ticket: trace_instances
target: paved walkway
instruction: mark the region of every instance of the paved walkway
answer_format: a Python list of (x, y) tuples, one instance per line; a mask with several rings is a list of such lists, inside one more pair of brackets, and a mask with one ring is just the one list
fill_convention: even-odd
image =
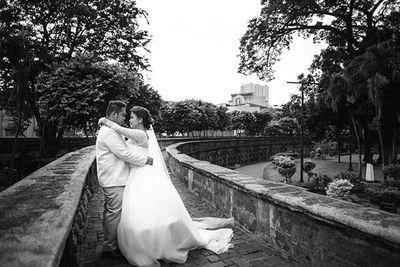
[[(168, 264), (162, 263), (162, 267), (171, 266), (205, 266), (210, 267), (237, 266), (242, 267), (253, 266), (268, 267), (293, 266), (290, 262), (282, 258), (274, 251), (264, 246), (247, 233), (237, 226), (234, 229), (234, 235), (233, 240), (234, 248), (230, 249), (229, 252), (218, 255), (204, 249), (200, 249), (189, 252), (188, 261), (184, 264)], [(86, 241), (81, 251), (81, 256), (82, 262), (84, 267), (105, 266), (117, 267), (130, 266), (127, 261), (120, 260), (101, 259), (101, 253), (103, 236), (102, 223), (103, 200), (104, 198), (101, 189), (95, 195), (90, 205), (89, 222)], [(184, 184), (171, 175), (171, 179), (183, 200), (187, 209), (192, 217), (199, 217), (213, 216), (223, 217), (219, 213), (203, 203), (199, 198), (191, 193)]]

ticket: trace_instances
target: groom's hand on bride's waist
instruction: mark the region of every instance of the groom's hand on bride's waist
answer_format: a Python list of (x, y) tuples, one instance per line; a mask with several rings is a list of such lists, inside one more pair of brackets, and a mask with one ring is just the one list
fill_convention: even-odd
[(147, 158), (146, 164), (151, 166), (152, 164), (153, 166), (153, 158), (149, 156)]

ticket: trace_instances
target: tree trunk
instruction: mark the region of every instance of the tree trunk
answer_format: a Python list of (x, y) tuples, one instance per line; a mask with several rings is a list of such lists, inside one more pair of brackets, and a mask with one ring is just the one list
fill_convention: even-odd
[(354, 116), (351, 112), (350, 115), (352, 122), (356, 139), (358, 151), (359, 164), (358, 165), (358, 176), (361, 180), (362, 176), (362, 164), (361, 149), (361, 145), (360, 138), (356, 123), (354, 117)]
[(364, 162), (367, 163), (372, 163), (373, 161), (373, 155), (371, 149), (371, 142), (372, 144), (371, 136), (371, 132), (368, 128), (368, 126), (365, 122), (362, 127), (363, 127), (364, 133)]
[(44, 158), (48, 158), (55, 157), (59, 149), (62, 137), (62, 135), (64, 131), (62, 129), (58, 129), (57, 124), (57, 122), (51, 121), (47, 121), (46, 126), (43, 130), (42, 138), (41, 143), (42, 141), (42, 155)]
[(41, 127), (41, 139), (39, 153), (39, 157), (37, 166), (38, 170), (41, 166), (42, 158), (44, 153), (44, 149), (45, 143), (44, 145), (45, 140), (44, 135), (46, 129), (47, 123), (47, 119), (42, 123), (40, 123)]
[(396, 164), (397, 160), (398, 148), (398, 130), (396, 129), (393, 130), (392, 147), (392, 157), (391, 162), (392, 164)]
[(379, 118), (377, 121), (377, 128), (379, 141), (380, 147), (380, 154), (382, 165), (382, 170), (385, 166), (385, 162), (386, 158), (385, 156), (383, 136), (382, 130), (381, 121)]
[(382, 162), (382, 152), (381, 145), (379, 141), (379, 137), (378, 139), (377, 145), (378, 147), (378, 152), (379, 154), (376, 162), (379, 166)]
[(15, 164), (16, 152), (18, 141), (18, 140), (20, 129), (22, 118), (22, 111), (20, 105), (18, 105), (18, 120), (17, 124), (16, 131), (14, 138), (12, 149), (11, 161), (10, 166), (10, 170), (11, 178), (13, 183), (17, 182), (17, 181), (19, 177), (16, 178), (14, 175), (14, 168)]
[(348, 171), (353, 171), (352, 160), (352, 145), (350, 142), (349, 147), (349, 162)]

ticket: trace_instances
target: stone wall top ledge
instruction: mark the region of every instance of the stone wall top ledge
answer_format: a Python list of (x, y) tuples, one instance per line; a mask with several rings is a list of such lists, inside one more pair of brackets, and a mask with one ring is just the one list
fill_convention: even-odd
[(2, 266), (57, 266), (60, 260), (78, 205), (88, 171), (95, 158), (95, 147), (91, 146), (65, 155), (33, 173), (24, 179), (0, 193), (0, 261)]

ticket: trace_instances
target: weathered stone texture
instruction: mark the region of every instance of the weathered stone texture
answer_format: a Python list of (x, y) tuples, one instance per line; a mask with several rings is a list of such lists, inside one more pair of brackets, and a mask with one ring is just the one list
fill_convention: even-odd
[(81, 266), (81, 257), (80, 252), (82, 244), (84, 244), (86, 240), (86, 229), (88, 225), (89, 204), (91, 199), (93, 195), (99, 187), (97, 177), (97, 173), (96, 162), (94, 161), (91, 166), (86, 176), (85, 183), (78, 206), (75, 216), (73, 225), (69, 234), (65, 247), (61, 261), (60, 266)]
[[(268, 155), (273, 152), (278, 152), (278, 148), (271, 142), (267, 152), (263, 148), (255, 149), (251, 148), (227, 149), (225, 155), (220, 154), (227, 142), (201, 142), (194, 142), (173, 145), (167, 148), (168, 157), (168, 164), (172, 173), (189, 185), (189, 189), (208, 203), (228, 216), (233, 216), (238, 223), (256, 236), (267, 245), (275, 248), (285, 257), (302, 266), (397, 266), (400, 261), (400, 216), (308, 192), (301, 188), (259, 179), (241, 174), (229, 169), (203, 162), (208, 158), (216, 162), (228, 162), (229, 166), (235, 156), (241, 163), (256, 159), (255, 155)], [(243, 155), (244, 151), (251, 153), (247, 158)], [(294, 144), (285, 144), (293, 149)], [(183, 152), (191, 156), (184, 157)], [(197, 155), (201, 161), (195, 161)], [(229, 141), (230, 146), (234, 144)], [(224, 156), (228, 158), (223, 160)]]
[(88, 147), (68, 154), (52, 162), (0, 193), (0, 266), (79, 266), (79, 246), (85, 240), (84, 231), (87, 224), (87, 213), (90, 199), (97, 186), (97, 178), (94, 164), (95, 160), (94, 147)]

